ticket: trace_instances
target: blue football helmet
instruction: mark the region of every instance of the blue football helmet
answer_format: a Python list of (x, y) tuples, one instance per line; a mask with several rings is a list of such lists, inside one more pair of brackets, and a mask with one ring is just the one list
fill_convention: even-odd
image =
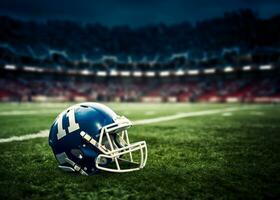
[(130, 144), (127, 129), (133, 124), (126, 118), (118, 115), (105, 105), (97, 103), (81, 103), (70, 107), (58, 115), (51, 127), (49, 137), (49, 143), (58, 162), (61, 169), (67, 171), (79, 172), (84, 175), (88, 175), (93, 174), (100, 170), (112, 172), (127, 172), (141, 169), (145, 166), (147, 159), (147, 149), (146, 142), (142, 141)]

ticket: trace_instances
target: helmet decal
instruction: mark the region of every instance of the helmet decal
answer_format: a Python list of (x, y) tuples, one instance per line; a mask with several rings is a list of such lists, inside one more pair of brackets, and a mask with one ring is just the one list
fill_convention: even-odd
[(68, 133), (71, 133), (79, 129), (80, 128), (78, 123), (76, 122), (75, 117), (75, 109), (74, 107), (68, 110), (67, 109), (66, 115), (64, 114), (66, 113), (62, 113), (58, 116), (57, 121), (57, 130), (58, 128), (57, 138), (59, 139), (65, 136), (66, 134), (65, 128), (64, 130), (63, 128), (63, 118), (66, 116), (66, 117), (68, 120), (68, 122), (69, 126), (67, 127), (68, 131)]

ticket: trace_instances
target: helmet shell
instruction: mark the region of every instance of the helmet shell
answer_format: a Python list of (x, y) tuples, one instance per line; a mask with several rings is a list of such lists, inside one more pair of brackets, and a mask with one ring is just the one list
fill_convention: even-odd
[[(114, 123), (115, 119), (118, 117), (116, 113), (106, 106), (102, 104), (96, 103), (81, 103), (70, 107), (62, 112), (56, 119), (53, 123), (50, 130), (49, 137), (49, 144), (51, 147), (55, 156), (62, 153), (65, 153), (69, 159), (70, 159), (80, 166), (85, 171), (89, 174), (96, 171), (95, 167), (95, 163), (92, 161), (101, 153), (98, 149), (88, 144), (84, 141), (80, 135), (80, 132), (83, 131), (90, 135), (94, 139), (98, 141), (102, 127)], [(78, 129), (70, 133), (68, 129), (69, 125), (69, 116), (67, 116), (67, 112), (74, 112), (75, 122), (79, 125)], [(62, 120), (62, 128), (67, 134), (60, 138), (58, 136), (59, 131), (58, 123), (61, 123)]]

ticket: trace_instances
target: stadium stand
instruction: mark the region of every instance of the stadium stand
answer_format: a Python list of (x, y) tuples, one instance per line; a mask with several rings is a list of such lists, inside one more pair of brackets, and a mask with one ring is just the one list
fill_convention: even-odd
[(1, 24), (0, 39), (0, 101), (82, 101), (86, 100), (107, 101), (117, 101), (206, 102), (280, 102), (280, 88), (279, 84), (280, 60), (280, 16), (276, 16), (269, 19), (260, 19), (249, 10), (242, 10), (237, 12), (228, 13), (223, 17), (199, 22), (194, 25), (187, 22), (169, 26), (161, 24), (135, 28), (123, 26), (109, 28), (98, 24), (87, 24), (81, 25), (73, 22), (56, 20), (41, 22), (24, 21), (4, 16), (0, 17)]
[(7, 79), (1, 78), (0, 100), (5, 101), (9, 101), (13, 100), (18, 101), (88, 101), (138, 101), (161, 102), (186, 102), (190, 101), (209, 102), (278, 102), (280, 98), (280, 81), (277, 77), (252, 79), (246, 78), (231, 78), (231, 80), (205, 80), (205, 78), (191, 81), (176, 81), (169, 79), (167, 83), (149, 80), (147, 84), (134, 82), (130, 80), (120, 82), (118, 81), (92, 81), (86, 80), (82, 81), (52, 80), (44, 79), (17, 78), (15, 77)]

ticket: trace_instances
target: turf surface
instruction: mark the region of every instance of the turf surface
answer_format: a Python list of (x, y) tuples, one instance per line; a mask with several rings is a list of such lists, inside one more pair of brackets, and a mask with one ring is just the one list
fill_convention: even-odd
[[(47, 138), (41, 138), (18, 142), (0, 143), (1, 152), (0, 157), (0, 199), (129, 199), (279, 199), (280, 195), (280, 105), (255, 105), (203, 104), (109, 104), (113, 109), (133, 120), (152, 118), (180, 113), (231, 107), (250, 108), (250, 109), (204, 116), (193, 117), (132, 127), (129, 131), (131, 141), (146, 140), (149, 152), (147, 165), (143, 170), (131, 173), (117, 174), (103, 172), (90, 177), (66, 173), (59, 170), (56, 162), (47, 142)], [(34, 133), (49, 128), (56, 115), (70, 104), (22, 104), (2, 103), (0, 107), (0, 138), (4, 138)]]

